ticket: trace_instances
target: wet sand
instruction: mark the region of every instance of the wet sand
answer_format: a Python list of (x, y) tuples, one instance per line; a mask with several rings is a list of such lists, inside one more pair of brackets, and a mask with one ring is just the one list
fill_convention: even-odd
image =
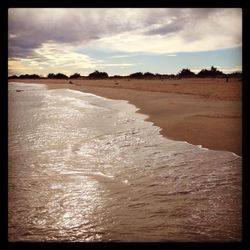
[[(139, 112), (143, 113), (149, 116), (148, 120), (152, 121), (156, 125), (162, 128), (161, 134), (171, 139), (185, 141), (211, 149), (230, 151), (242, 156), (242, 83), (237, 79), (230, 79), (228, 83), (223, 79), (190, 79), (168, 80), (133, 80), (131, 79), (85, 80), (51, 80), (44, 79), (40, 80), (20, 80), (9, 80), (15, 82), (19, 81), (22, 82), (43, 83), (47, 84), (49, 88), (68, 88), (91, 93), (108, 98), (122, 100), (127, 100), (139, 108)], [(69, 81), (74, 83), (69, 85)]]

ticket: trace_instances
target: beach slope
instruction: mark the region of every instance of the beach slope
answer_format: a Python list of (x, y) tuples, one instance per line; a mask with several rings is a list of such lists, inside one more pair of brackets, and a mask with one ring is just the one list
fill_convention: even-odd
[(139, 112), (143, 113), (149, 116), (148, 120), (152, 121), (156, 125), (160, 127), (162, 135), (171, 139), (185, 141), (197, 145), (201, 145), (206, 148), (217, 150), (224, 150), (233, 152), (242, 156), (242, 82), (237, 79), (231, 79), (227, 82), (223, 79), (218, 79), (203, 79), (153, 80), (119, 79), (95, 80), (86, 79), (80, 80), (65, 80), (44, 79), (34, 80), (26, 80), (20, 79), (11, 81), (39, 83), (43, 83), (47, 84), (49, 88), (68, 88), (91, 93), (113, 99), (127, 100), (139, 108)]

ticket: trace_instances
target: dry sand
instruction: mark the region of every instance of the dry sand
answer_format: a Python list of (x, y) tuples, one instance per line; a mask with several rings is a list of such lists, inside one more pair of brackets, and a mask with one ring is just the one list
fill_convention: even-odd
[(148, 114), (149, 120), (162, 129), (161, 133), (166, 137), (177, 140), (182, 140), (211, 149), (230, 151), (242, 156), (242, 83), (237, 79), (230, 79), (228, 83), (223, 79), (190, 79), (168, 80), (137, 80), (119, 79), (97, 80), (71, 80), (74, 84), (69, 84), (69, 80), (49, 80), (45, 79), (39, 80), (20, 80), (13, 80), (14, 81), (40, 83), (48, 84), (48, 88), (68, 88), (91, 93), (113, 99), (127, 100), (139, 108), (141, 113)]

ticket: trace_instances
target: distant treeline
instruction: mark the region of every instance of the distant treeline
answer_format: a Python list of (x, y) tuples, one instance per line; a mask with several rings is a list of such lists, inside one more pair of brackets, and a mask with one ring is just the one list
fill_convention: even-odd
[(46, 77), (40, 76), (36, 74), (30, 74), (32, 75), (27, 74), (18, 76), (16, 75), (9, 76), (9, 79), (97, 79), (120, 78), (143, 79), (168, 79), (191, 78), (222, 78), (237, 77), (241, 78), (242, 76), (242, 72), (235, 72), (228, 74), (223, 73), (223, 72), (212, 66), (210, 70), (206, 69), (202, 69), (199, 73), (196, 74), (189, 69), (183, 69), (177, 74), (155, 74), (148, 72), (144, 73), (140, 72), (133, 73), (127, 76), (122, 76), (118, 75), (110, 76), (105, 72), (101, 72), (97, 71), (97, 70), (87, 76), (82, 76), (78, 73), (68, 76), (62, 73), (56, 73), (58, 74), (50, 73)]

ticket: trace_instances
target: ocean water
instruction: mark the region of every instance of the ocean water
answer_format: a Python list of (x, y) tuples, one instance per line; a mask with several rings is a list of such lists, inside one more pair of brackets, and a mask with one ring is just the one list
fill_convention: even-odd
[(137, 113), (137, 108), (125, 101), (111, 100), (91, 94), (65, 89), (47, 90), (46, 85), (38, 84), (9, 83), (8, 93), (8, 241), (59, 242), (104, 242), (108, 241), (139, 242), (183, 242), (240, 241), (242, 236), (242, 158), (231, 152), (209, 150), (185, 142), (169, 140), (159, 134), (160, 128), (145, 120), (147, 116)]

